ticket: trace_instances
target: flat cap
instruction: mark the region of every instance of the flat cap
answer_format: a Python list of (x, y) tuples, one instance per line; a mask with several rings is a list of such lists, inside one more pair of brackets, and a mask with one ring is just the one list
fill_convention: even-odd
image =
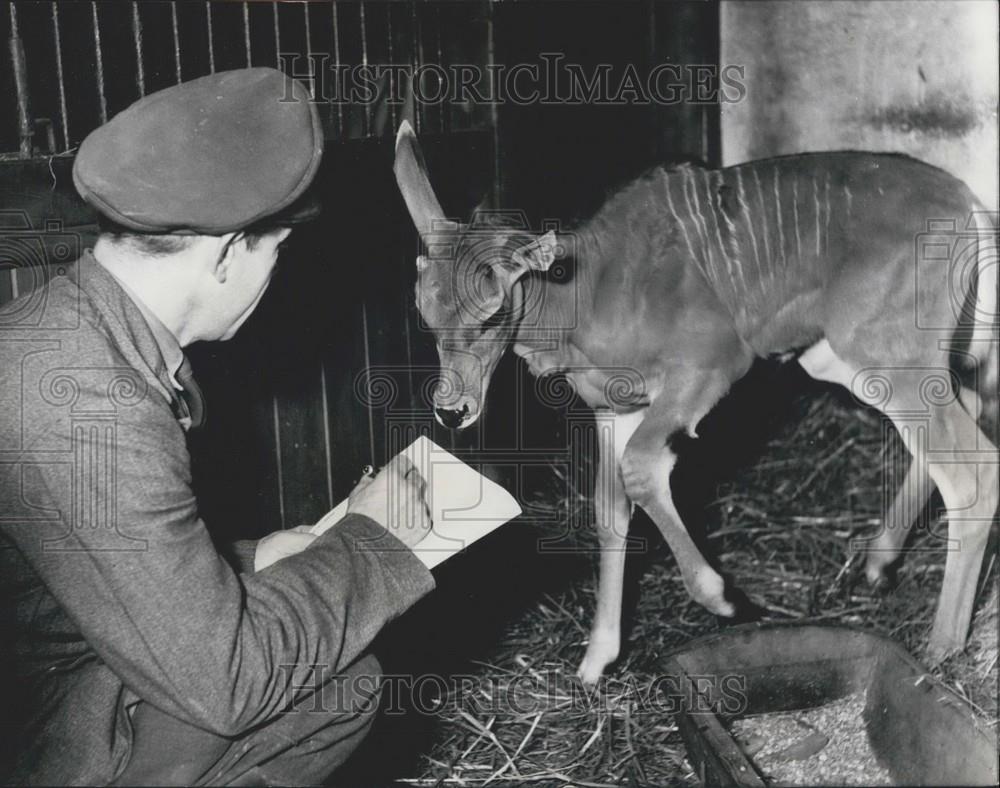
[(323, 133), (317, 110), (304, 84), (272, 68), (251, 68), (216, 73), (167, 88), (142, 98), (87, 136), (81, 145), (73, 167), (74, 184), (83, 198), (105, 216), (136, 232), (221, 235), (279, 215), (283, 224), (312, 218), (319, 210), (307, 191), (317, 171), (323, 150)]

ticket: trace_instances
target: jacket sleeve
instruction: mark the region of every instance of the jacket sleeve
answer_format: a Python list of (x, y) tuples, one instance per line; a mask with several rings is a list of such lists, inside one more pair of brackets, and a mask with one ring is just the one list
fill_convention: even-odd
[[(16, 543), (97, 654), (138, 696), (177, 717), (223, 735), (235, 736), (265, 721), (355, 660), (383, 627), (433, 588), (433, 576), (406, 546), (366, 516), (350, 515), (304, 550), (255, 574), (238, 574), (219, 554), (199, 516), (191, 485), (189, 460), (183, 434), (159, 394), (151, 391), (136, 404), (118, 408), (113, 430), (69, 428), (68, 419), (53, 420), (54, 437), (70, 445), (78, 462), (69, 479), (62, 465), (40, 466), (26, 477), (25, 494), (61, 512), (58, 523), (26, 523), (15, 529)], [(75, 404), (81, 411), (107, 406), (106, 384), (83, 387)]]
[(220, 551), (225, 556), (236, 571), (245, 574), (252, 574), (254, 570), (254, 565), (258, 540), (237, 540), (223, 545)]

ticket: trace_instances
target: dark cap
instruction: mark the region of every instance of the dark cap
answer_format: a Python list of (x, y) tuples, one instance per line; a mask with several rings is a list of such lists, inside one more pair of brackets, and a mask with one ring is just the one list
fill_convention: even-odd
[(264, 222), (290, 224), (316, 216), (319, 206), (309, 187), (320, 164), (324, 139), (318, 113), (305, 85), (272, 68), (252, 68), (221, 72), (176, 85), (144, 97), (87, 136), (80, 148), (73, 167), (74, 184), (83, 198), (108, 218), (136, 232), (219, 235)]

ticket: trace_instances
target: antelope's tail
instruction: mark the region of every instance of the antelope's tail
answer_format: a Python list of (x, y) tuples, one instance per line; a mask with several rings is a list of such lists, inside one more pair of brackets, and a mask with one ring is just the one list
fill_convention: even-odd
[(998, 236), (997, 215), (980, 209), (973, 214), (977, 237), (975, 321), (973, 329), (971, 351), (977, 358), (977, 387), (981, 405), (980, 422), (982, 428), (996, 446), (1000, 441), (1000, 393), (997, 388), (1000, 381), (1000, 324), (998, 320), (998, 272), (1000, 268), (1000, 240)]

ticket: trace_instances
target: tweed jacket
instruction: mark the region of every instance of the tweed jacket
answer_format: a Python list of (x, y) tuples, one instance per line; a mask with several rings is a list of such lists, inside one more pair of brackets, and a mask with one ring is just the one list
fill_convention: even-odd
[(0, 308), (0, 694), (0, 755), (6, 756), (6, 780), (11, 783), (80, 784), (108, 783), (125, 767), (133, 738), (128, 709), (141, 700), (203, 729), (234, 737), (268, 721), (360, 656), (382, 627), (433, 588), (433, 577), (412, 552), (375, 522), (352, 514), (300, 553), (277, 562), (258, 574), (230, 563), (218, 553), (197, 511), (185, 434), (177, 419), (185, 412), (148, 324), (116, 280), (87, 253), (74, 271)]

